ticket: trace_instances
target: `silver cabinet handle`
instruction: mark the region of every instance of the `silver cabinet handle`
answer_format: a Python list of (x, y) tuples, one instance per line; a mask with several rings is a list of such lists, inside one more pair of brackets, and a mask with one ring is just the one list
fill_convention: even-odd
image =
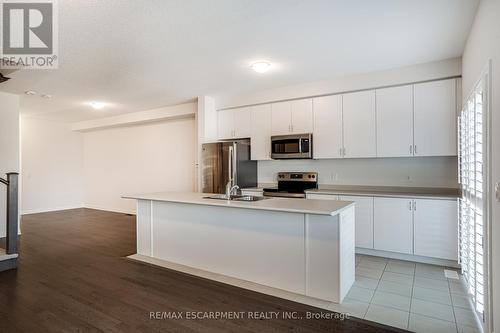
[(339, 148), (339, 156), (342, 157), (342, 148)]
[(412, 209), (412, 201), (410, 200), (408, 204), (408, 207), (411, 212)]
[(409, 148), (410, 154), (411, 156), (413, 153), (413, 145), (410, 144)]
[(416, 207), (416, 202), (414, 199), (413, 204), (413, 210), (416, 211), (417, 205)]
[(417, 154), (417, 145), (414, 145), (414, 154)]

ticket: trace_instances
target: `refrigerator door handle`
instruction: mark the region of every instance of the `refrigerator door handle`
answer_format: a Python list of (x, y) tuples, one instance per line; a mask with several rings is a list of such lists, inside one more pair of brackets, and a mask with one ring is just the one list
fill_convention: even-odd
[(228, 161), (228, 180), (232, 187), (233, 184), (233, 146), (229, 146)]

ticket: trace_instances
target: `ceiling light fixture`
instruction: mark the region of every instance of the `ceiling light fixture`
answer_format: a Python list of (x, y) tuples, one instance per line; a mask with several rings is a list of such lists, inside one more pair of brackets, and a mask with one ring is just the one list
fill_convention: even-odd
[(31, 90), (27, 90), (29, 91), (25, 91), (25, 94), (30, 96), (38, 94), (36, 93), (38, 92)]
[(88, 104), (93, 108), (97, 110), (99, 110), (103, 109), (106, 105), (107, 104), (103, 102), (93, 101)]
[(52, 97), (52, 95), (50, 94), (42, 94), (41, 97), (47, 99), (53, 98)]
[(266, 61), (259, 61), (252, 63), (250, 67), (256, 72), (259, 73), (264, 73), (268, 71), (271, 67), (271, 63)]

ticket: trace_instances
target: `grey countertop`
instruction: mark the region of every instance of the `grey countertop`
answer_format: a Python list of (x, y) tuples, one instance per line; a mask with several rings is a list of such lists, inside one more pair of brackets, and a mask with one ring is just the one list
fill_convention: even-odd
[(201, 205), (205, 205), (222, 207), (277, 211), (281, 212), (307, 214), (322, 215), (328, 215), (333, 216), (339, 213), (346, 208), (354, 204), (352, 201), (337, 201), (310, 199), (305, 199), (299, 200), (287, 198), (267, 198), (263, 200), (251, 202), (235, 201), (208, 199), (204, 198), (213, 194), (189, 192), (161, 192), (159, 193), (154, 193), (124, 196), (124, 198), (130, 199), (145, 200)]
[[(306, 193), (334, 195), (353, 195), (376, 196), (406, 197), (423, 198), (435, 198), (452, 199), (460, 197), (460, 190), (457, 188), (433, 187), (416, 187), (394, 186), (374, 186), (352, 185), (322, 185), (320, 184), (318, 189), (307, 190)], [(251, 191), (261, 191), (264, 186), (260, 186), (242, 190)]]

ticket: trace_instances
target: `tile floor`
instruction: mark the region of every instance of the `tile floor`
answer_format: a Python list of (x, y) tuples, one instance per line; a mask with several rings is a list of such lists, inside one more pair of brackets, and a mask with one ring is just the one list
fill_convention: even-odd
[(460, 280), (446, 278), (444, 274), (444, 267), (361, 255), (356, 255), (356, 281), (346, 298), (342, 304), (330, 304), (329, 309), (333, 311), (347, 312), (354, 316), (413, 331), (425, 333), (442, 332), (479, 332), (473, 312), (469, 305), (464, 287)]

